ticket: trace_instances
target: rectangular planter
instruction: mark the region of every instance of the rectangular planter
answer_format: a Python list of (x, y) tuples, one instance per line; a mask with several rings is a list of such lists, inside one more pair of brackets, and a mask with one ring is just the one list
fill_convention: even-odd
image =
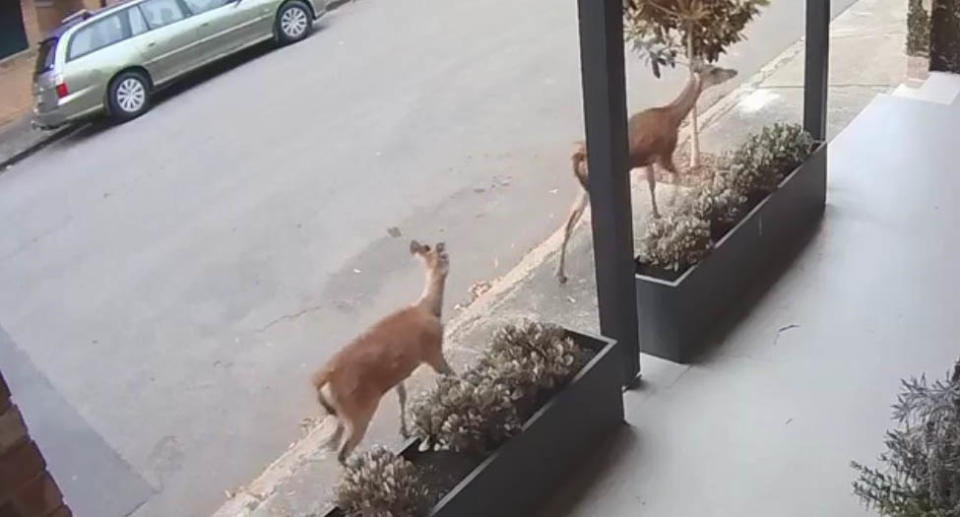
[(641, 348), (643, 352), (677, 362), (688, 363), (699, 351), (710, 334), (740, 300), (741, 296), (769, 271), (791, 257), (797, 246), (823, 216), (826, 198), (827, 143), (821, 143), (803, 164), (785, 178), (777, 189), (758, 204), (731, 230), (719, 241), (709, 255), (673, 282), (636, 274), (636, 284)]
[[(568, 331), (569, 335), (581, 346), (598, 352), (570, 383), (548, 401), (525, 422), (521, 433), (507, 441), (462, 479), (429, 513), (429, 517), (459, 517), (524, 516), (531, 515), (536, 505), (592, 451), (598, 446), (598, 442), (623, 422), (623, 405), (621, 383), (623, 377), (621, 356), (614, 340)], [(416, 464), (419, 453), (417, 440), (410, 440), (398, 453)], [(326, 517), (339, 517), (345, 515), (340, 509), (333, 509)]]

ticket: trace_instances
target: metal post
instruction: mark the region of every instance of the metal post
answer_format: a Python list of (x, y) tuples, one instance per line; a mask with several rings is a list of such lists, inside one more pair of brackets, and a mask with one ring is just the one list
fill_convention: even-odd
[(828, 136), (826, 131), (829, 69), (829, 30), (831, 10), (829, 0), (806, 0), (805, 70), (804, 91), (804, 128), (818, 141), (825, 141)]
[(592, 224), (600, 324), (602, 333), (617, 340), (624, 357), (625, 385), (631, 385), (639, 375), (639, 338), (633, 250), (632, 219), (627, 151), (627, 126), (626, 113), (622, 0), (578, 0), (583, 97), (588, 159)]

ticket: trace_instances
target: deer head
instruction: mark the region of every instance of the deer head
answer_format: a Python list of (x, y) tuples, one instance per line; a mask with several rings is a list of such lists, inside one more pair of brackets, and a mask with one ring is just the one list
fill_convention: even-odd
[(701, 80), (701, 91), (723, 83), (737, 76), (738, 72), (733, 69), (729, 69), (707, 64), (701, 66), (696, 72), (699, 76)]
[(421, 259), (428, 270), (437, 274), (445, 276), (448, 272), (449, 268), (449, 258), (445, 250), (445, 244), (442, 242), (437, 243), (433, 248), (427, 244), (422, 244), (415, 240), (410, 242), (410, 252)]

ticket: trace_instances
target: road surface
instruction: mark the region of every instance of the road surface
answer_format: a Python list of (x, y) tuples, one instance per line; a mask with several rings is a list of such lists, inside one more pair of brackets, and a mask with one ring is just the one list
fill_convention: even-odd
[[(200, 74), (164, 95), (152, 112), (125, 125), (88, 127), (0, 174), (0, 362), (68, 500), (80, 517), (204, 515), (218, 506), (227, 491), (249, 480), (299, 436), (301, 420), (319, 412), (307, 384), (308, 373), (369, 323), (419, 294), (422, 273), (406, 252), (409, 238), (448, 242), (452, 264), (445, 311), (468, 301), (470, 286), (503, 273), (559, 226), (575, 193), (568, 158), (571, 141), (581, 138), (582, 125), (575, 1), (398, 1), (358, 0), (324, 18), (311, 38), (284, 49), (258, 48)], [(802, 1), (777, 0), (723, 62), (747, 77), (801, 36)], [(684, 83), (682, 71), (657, 81), (632, 57), (627, 79), (631, 110), (670, 100)], [(396, 430), (380, 416), (369, 439)], [(834, 1), (837, 12), (853, 1)]]

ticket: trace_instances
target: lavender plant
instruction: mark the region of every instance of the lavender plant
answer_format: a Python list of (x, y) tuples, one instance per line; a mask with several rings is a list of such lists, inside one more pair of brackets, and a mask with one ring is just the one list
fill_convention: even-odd
[(854, 492), (868, 506), (885, 516), (910, 517), (960, 517), (960, 360), (946, 379), (929, 384), (924, 376), (902, 381), (902, 390), (894, 407), (893, 417), (901, 427), (887, 433), (885, 444), (888, 450), (879, 457), (883, 468), (871, 468), (852, 461), (852, 466), (860, 475), (853, 485)]
[(800, 125), (778, 124), (765, 127), (758, 133), (751, 136), (732, 156), (725, 159), (729, 165), (729, 172), (734, 190), (746, 196), (769, 193), (776, 189), (785, 176), (802, 164), (810, 153), (814, 143), (812, 137)]
[(711, 174), (706, 176), (691, 189), (682, 199), (677, 209), (678, 214), (695, 217), (705, 221), (727, 225), (735, 223), (743, 213), (748, 198), (737, 189), (727, 163), (722, 161), (717, 169)]
[(415, 398), (410, 405), (411, 422), (414, 435), (422, 439), (425, 447), (429, 447), (475, 453), (489, 452), (520, 431), (523, 421), (535, 405), (539, 396), (568, 382), (584, 365), (587, 358), (583, 350), (568, 338), (561, 327), (528, 321), (502, 326), (494, 335), (491, 343), (478, 362), (459, 377), (441, 377), (434, 388)]
[(430, 507), (430, 496), (415, 466), (404, 458), (395, 455), (384, 447), (375, 447), (363, 454), (354, 456), (348, 460), (340, 482), (334, 490), (338, 505), (350, 516), (373, 517), (411, 517), (421, 515)]
[(712, 246), (709, 223), (695, 216), (676, 213), (664, 218), (651, 220), (646, 227), (638, 244), (638, 259), (646, 264), (676, 271), (695, 264), (707, 256)]

